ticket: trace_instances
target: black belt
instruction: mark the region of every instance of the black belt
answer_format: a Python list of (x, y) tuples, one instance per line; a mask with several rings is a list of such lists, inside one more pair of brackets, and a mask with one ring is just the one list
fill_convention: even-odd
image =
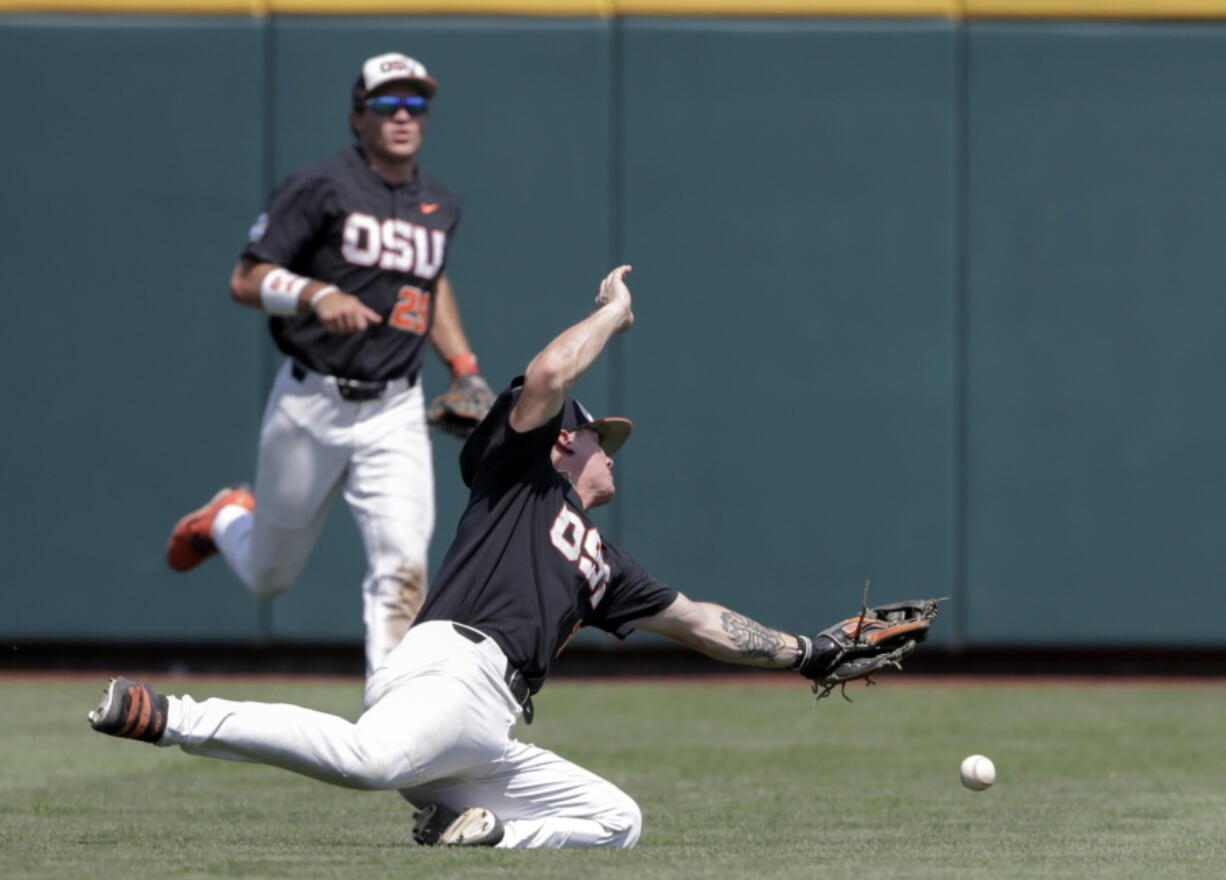
[[(388, 384), (388, 380), (359, 380), (340, 377), (335, 377), (338, 393), (343, 399), (353, 402), (361, 402), (380, 399), (385, 392)], [(310, 369), (295, 360), (291, 366), (291, 374), (295, 380), (300, 382), (305, 379)], [(417, 373), (415, 372), (408, 377), (408, 384), (410, 388), (416, 381)]]
[[(534, 709), (528, 684), (526, 680), (518, 668), (514, 667), (508, 660), (504, 676), (505, 681), (515, 701), (522, 707), (524, 722), (531, 725), (534, 715)], [(476, 629), (463, 624), (453, 622), (453, 627), (457, 633), (474, 643), (479, 644), (487, 638), (483, 633)]]

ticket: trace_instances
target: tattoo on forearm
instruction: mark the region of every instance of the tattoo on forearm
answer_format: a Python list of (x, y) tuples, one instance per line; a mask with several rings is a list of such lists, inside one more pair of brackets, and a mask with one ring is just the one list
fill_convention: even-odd
[(744, 616), (728, 610), (721, 613), (722, 628), (739, 651), (741, 656), (747, 660), (764, 660), (770, 665), (775, 665), (780, 651), (784, 644), (783, 634), (767, 628)]

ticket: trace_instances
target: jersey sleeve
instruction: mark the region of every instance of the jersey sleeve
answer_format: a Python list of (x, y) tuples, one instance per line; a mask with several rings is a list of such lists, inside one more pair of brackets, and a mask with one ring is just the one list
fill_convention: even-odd
[(467, 440), (461, 452), (460, 461), (461, 474), (464, 481), (474, 492), (484, 489), (491, 490), (514, 481), (530, 468), (549, 463), (549, 453), (560, 429), (562, 418), (561, 411), (546, 424), (527, 432), (518, 432), (509, 424), (509, 417), (519, 397), (520, 386), (514, 383), (499, 395), (489, 412)]
[(626, 638), (634, 629), (636, 623), (669, 607), (678, 596), (678, 591), (666, 584), (653, 578), (625, 550), (605, 540), (604, 549), (606, 560), (611, 570), (610, 582), (603, 598), (584, 622), (611, 633), (621, 639)]
[(330, 189), (327, 179), (317, 175), (294, 174), (285, 179), (274, 192), (266, 209), (251, 228), (242, 256), (256, 260), (284, 266), (291, 265), (307, 246), (313, 242), (327, 218)]

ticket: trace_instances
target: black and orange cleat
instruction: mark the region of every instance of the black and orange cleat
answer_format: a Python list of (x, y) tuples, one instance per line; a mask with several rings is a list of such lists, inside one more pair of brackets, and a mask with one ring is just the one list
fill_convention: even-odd
[(156, 742), (162, 737), (167, 723), (168, 701), (167, 697), (160, 695), (149, 685), (136, 683), (123, 677), (116, 677), (109, 682), (100, 705), (87, 716), (94, 731), (115, 736), (151, 742)]
[(212, 527), (219, 510), (228, 505), (237, 505), (251, 511), (255, 510), (255, 501), (247, 485), (224, 487), (206, 504), (183, 517), (176, 523), (166, 547), (166, 558), (170, 567), (177, 571), (189, 571), (218, 551), (212, 536)]

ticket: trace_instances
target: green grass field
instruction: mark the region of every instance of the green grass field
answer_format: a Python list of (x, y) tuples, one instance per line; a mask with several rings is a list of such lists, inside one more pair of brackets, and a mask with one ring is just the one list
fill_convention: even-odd
[[(814, 707), (806, 688), (745, 683), (552, 681), (537, 701), (539, 721), (519, 736), (558, 751), (621, 785), (644, 808), (646, 830), (632, 852), (445, 850), (418, 848), (409, 839), (410, 809), (394, 794), (339, 790), (274, 769), (216, 761), (93, 734), (84, 720), (106, 678), (0, 679), (0, 877), (367, 878), (453, 877), (653, 878), (1215, 878), (1226, 874), (1226, 686), (1179, 684), (945, 684), (903, 680), (901, 675), (870, 690), (852, 688), (853, 705), (834, 697)], [(152, 678), (166, 692), (295, 702), (352, 717), (361, 709), (358, 681), (182, 679)], [(984, 793), (967, 792), (956, 779), (960, 759), (977, 751), (994, 758), (999, 782)]]

